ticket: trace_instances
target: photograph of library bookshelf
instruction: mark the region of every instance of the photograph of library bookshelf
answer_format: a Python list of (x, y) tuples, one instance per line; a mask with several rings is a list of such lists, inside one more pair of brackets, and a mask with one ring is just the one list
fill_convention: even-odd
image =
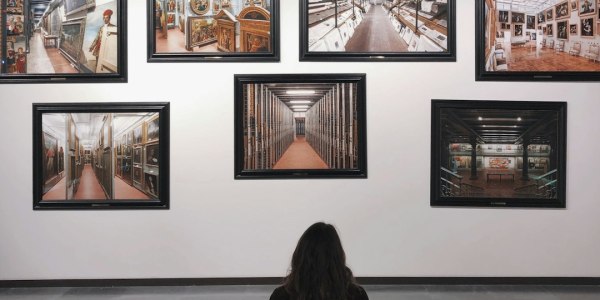
[(3, 64), (2, 73), (10, 75), (17, 74), (77, 74), (84, 73), (91, 74), (106, 73), (111, 74), (118, 73), (119, 60), (118, 56), (120, 26), (119, 14), (120, 0), (97, 0), (93, 1), (61, 0), (24, 0), (16, 1), (6, 1), (7, 7), (5, 17), (6, 23), (4, 44), (6, 53), (2, 57)]
[(361, 53), (375, 52), (380, 53), (425, 52), (447, 52), (448, 20), (448, 0), (425, 0), (417, 2), (409, 0), (343, 0), (339, 1), (325, 0), (307, 0), (308, 10), (308, 42), (309, 51), (320, 52), (335, 51)]
[(190, 1), (178, 0), (153, 0), (154, 7), (155, 53), (190, 53), (197, 52), (212, 53), (261, 52), (272, 52), (271, 25), (271, 19), (272, 11), (271, 0), (194, 0)]
[(486, 0), (486, 6), (485, 52), (486, 58), (485, 67), (486, 71), (497, 71), (501, 72), (512, 71), (529, 72), (576, 71), (600, 71), (600, 44), (598, 0), (550, 0), (546, 1), (532, 0), (519, 1), (513, 0)]
[(440, 179), (440, 196), (445, 197), (474, 197), (511, 198), (544, 198), (557, 199), (558, 178), (557, 174), (559, 155), (558, 151), (559, 135), (558, 112), (545, 110), (480, 109), (462, 108), (441, 108), (439, 125), (441, 150)]
[(42, 126), (43, 136), (42, 140), (43, 186), (42, 201), (87, 200), (148, 200), (157, 199), (159, 192), (159, 121), (157, 112), (140, 113), (45, 113), (42, 117)]
[(343, 169), (347, 170), (359, 168), (359, 151), (358, 126), (363, 126), (357, 122), (357, 83), (272, 83), (268, 84), (244, 84), (243, 115), (243, 149), (243, 170), (323, 169)]

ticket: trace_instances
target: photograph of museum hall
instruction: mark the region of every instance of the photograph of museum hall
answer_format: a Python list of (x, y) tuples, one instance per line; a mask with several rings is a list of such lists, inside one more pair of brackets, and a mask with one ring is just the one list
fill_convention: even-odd
[(442, 108), (440, 112), (440, 140), (441, 150), (440, 185), (442, 197), (532, 198), (546, 198), (555, 199), (557, 195), (558, 127), (558, 112), (542, 110), (480, 109)]
[(448, 20), (448, 0), (424, 0), (420, 1), (408, 0), (308, 0), (308, 42), (309, 51), (320, 52), (337, 51), (341, 52), (364, 53), (374, 52), (381, 53), (423, 52), (447, 52)]
[(271, 32), (271, 0), (155, 0), (154, 5), (154, 12), (155, 44), (157, 53), (188, 53), (195, 52), (218, 53), (253, 52), (270, 52), (272, 47)]
[(159, 125), (158, 113), (45, 113), (42, 117), (42, 133), (43, 192), (42, 201), (97, 200), (149, 200), (158, 198), (159, 154)]
[(485, 70), (492, 72), (559, 72), (564, 71), (583, 72), (600, 71), (600, 42), (598, 0), (485, 0), (486, 7), (485, 24)]
[(3, 41), (6, 51), (2, 56), (2, 74), (79, 74), (118, 73), (118, 57), (120, 25), (118, 21), (120, 0), (8, 0), (5, 17), (6, 23), (6, 35)]
[(268, 84), (243, 84), (243, 141), (244, 153), (243, 166), (244, 170), (321, 169), (358, 169), (358, 150), (359, 146), (357, 116), (357, 83), (270, 83)]

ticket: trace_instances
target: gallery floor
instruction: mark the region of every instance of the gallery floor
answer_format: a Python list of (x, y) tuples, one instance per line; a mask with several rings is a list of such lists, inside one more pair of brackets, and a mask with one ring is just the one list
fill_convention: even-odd
[(372, 51), (381, 52), (407, 51), (408, 47), (406, 43), (398, 34), (395, 30), (392, 23), (388, 17), (384, 7), (377, 6), (371, 8), (364, 16), (364, 20), (356, 29), (355, 33), (346, 45), (346, 50), (350, 52), (368, 52)]
[(272, 169), (327, 169), (328, 167), (326, 163), (321, 158), (310, 144), (306, 140), (304, 136), (299, 136), (294, 141), (275, 165)]
[[(124, 300), (133, 299), (156, 300), (162, 299), (176, 300), (183, 299), (206, 300), (267, 300), (275, 286), (173, 286), (169, 287), (105, 287), (83, 288), (0, 288), (0, 299), (26, 299), (30, 300), (69, 299), (115, 299)], [(454, 285), (450, 286), (430, 285), (370, 285), (365, 287), (370, 300), (431, 300), (435, 299), (452, 300), (530, 300), (596, 300), (600, 298), (600, 286), (545, 286), (483, 285)]]

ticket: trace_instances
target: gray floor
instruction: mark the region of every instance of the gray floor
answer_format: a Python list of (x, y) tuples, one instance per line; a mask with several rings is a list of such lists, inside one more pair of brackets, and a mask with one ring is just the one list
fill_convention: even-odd
[[(268, 299), (275, 286), (194, 286), (190, 287), (117, 287), (95, 288), (16, 288), (0, 289), (0, 299), (26, 299), (30, 300), (45, 299), (142, 299), (149, 300), (168, 299), (181, 300), (185, 299), (204, 300), (249, 300)], [(600, 300), (600, 286), (519, 286), (501, 285), (447, 286), (413, 285), (391, 286), (376, 285), (372, 286), (365, 286), (371, 300), (435, 300), (439, 299), (448, 300), (530, 300), (534, 299), (555, 300), (561, 299), (576, 300)]]

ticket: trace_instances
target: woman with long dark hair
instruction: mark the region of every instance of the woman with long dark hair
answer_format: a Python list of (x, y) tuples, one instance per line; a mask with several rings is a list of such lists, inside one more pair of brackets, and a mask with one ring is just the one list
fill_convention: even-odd
[(276, 289), (271, 295), (270, 300), (369, 300), (365, 290), (357, 284), (351, 271), (346, 265), (346, 257), (336, 230), (332, 225), (320, 222), (314, 224), (307, 229), (301, 237), (294, 252), (292, 259), (290, 273), (285, 279), (284, 284)]

